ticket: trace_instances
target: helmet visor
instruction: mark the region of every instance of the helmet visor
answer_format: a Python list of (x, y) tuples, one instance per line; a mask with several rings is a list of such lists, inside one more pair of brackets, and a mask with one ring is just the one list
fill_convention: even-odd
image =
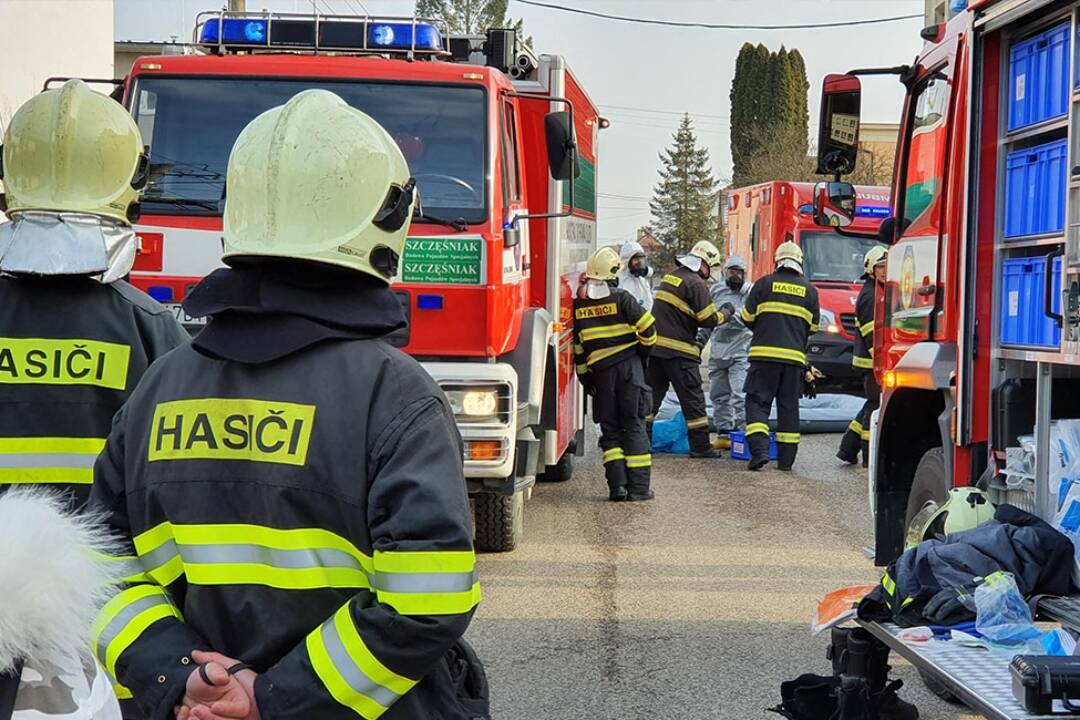
[(386, 198), (381, 209), (377, 212), (372, 221), (375, 226), (386, 232), (395, 232), (401, 229), (409, 218), (409, 213), (412, 206), (415, 193), (415, 179), (410, 178), (404, 186), (392, 185), (389, 190)]

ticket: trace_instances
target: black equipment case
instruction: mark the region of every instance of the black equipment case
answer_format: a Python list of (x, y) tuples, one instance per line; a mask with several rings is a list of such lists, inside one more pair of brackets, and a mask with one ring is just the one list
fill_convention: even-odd
[(1010, 663), (1013, 694), (1017, 701), (1021, 703), (1027, 711), (1042, 715), (1053, 713), (1053, 701), (1060, 700), (1069, 714), (1080, 714), (1080, 656), (1056, 656), (1016, 655)]

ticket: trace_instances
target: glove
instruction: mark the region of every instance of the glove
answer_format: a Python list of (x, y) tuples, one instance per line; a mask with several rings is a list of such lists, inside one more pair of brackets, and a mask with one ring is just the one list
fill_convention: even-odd
[(584, 390), (587, 395), (591, 396), (595, 395), (596, 387), (595, 389), (595, 384), (591, 377), (585, 376), (580, 376), (579, 379), (582, 385)]
[(975, 614), (965, 605), (961, 595), (967, 592), (962, 588), (944, 588), (934, 595), (927, 603), (922, 612), (923, 617), (929, 620), (935, 625), (954, 625), (960, 622), (974, 618)]
[(719, 307), (720, 311), (725, 313), (728, 318), (734, 315), (736, 311), (735, 307), (729, 302), (725, 302)]
[(816, 398), (817, 394), (814, 375), (809, 370), (804, 374), (803, 390), (802, 394), (804, 398), (812, 399)]

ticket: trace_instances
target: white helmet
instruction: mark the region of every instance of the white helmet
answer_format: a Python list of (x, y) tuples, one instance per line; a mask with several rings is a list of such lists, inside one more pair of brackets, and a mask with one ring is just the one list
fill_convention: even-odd
[(403, 155), (391, 136), (374, 120), (329, 91), (316, 89), (300, 92), (283, 105), (273, 108), (256, 117), (239, 135), (228, 161), (224, 231), (225, 259), (244, 257), (278, 257), (313, 261), (356, 270), (388, 282), (396, 275), (416, 200), (415, 185)]

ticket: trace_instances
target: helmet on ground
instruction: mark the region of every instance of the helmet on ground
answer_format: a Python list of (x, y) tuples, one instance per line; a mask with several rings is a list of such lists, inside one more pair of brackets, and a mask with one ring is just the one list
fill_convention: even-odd
[(740, 255), (732, 255), (727, 260), (724, 265), (725, 272), (732, 269), (737, 269), (741, 270), (745, 273), (747, 270), (747, 266), (745, 261)]
[(12, 118), (4, 134), (0, 170), (8, 214), (30, 211), (85, 213), (105, 217), (127, 225), (137, 217), (138, 194), (147, 179), (147, 161), (138, 128), (129, 112), (111, 98), (93, 91), (82, 80), (69, 80), (61, 87), (39, 93), (21, 106)]
[(703, 240), (696, 243), (690, 251), (688, 255), (701, 259), (711, 267), (721, 265), (721, 253), (713, 243), (709, 241)]
[(586, 270), (586, 278), (593, 280), (606, 281), (615, 279), (622, 266), (619, 256), (612, 247), (602, 247), (592, 254), (587, 261)]
[(875, 245), (868, 250), (864, 257), (864, 267), (866, 274), (872, 275), (876, 266), (886, 263), (887, 255), (887, 251), (885, 247), (879, 245)]
[(295, 95), (286, 104), (271, 109), (256, 117), (240, 134), (229, 157), (223, 236), (226, 260), (248, 257), (285, 258), (323, 263), (362, 272), (388, 283), (396, 275), (416, 200), (415, 183), (400, 149), (381, 125), (328, 90), (311, 89)]
[(801, 266), (804, 258), (801, 248), (795, 243), (791, 241), (784, 241), (777, 249), (774, 255), (774, 261), (776, 265), (780, 265), (784, 261), (789, 260), (794, 262)]
[(994, 518), (995, 508), (984, 491), (974, 487), (961, 487), (950, 490), (948, 499), (939, 506), (929, 503), (912, 519), (908, 530), (907, 547), (912, 547), (925, 540), (940, 534), (950, 535), (972, 529)]

